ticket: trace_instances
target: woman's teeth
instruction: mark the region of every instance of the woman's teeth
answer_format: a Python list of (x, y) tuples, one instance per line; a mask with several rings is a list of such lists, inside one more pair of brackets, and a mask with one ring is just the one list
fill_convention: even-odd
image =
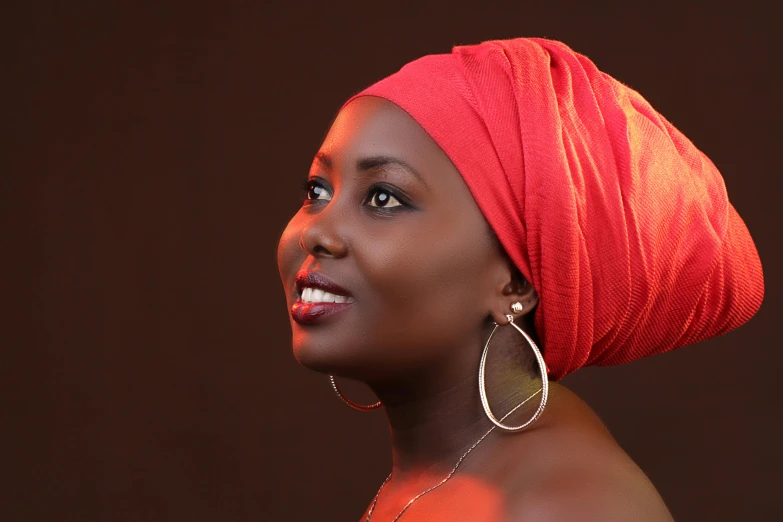
[(328, 303), (350, 303), (354, 301), (352, 297), (343, 296), (330, 293), (318, 288), (307, 287), (302, 291), (301, 300), (307, 303), (325, 302)]

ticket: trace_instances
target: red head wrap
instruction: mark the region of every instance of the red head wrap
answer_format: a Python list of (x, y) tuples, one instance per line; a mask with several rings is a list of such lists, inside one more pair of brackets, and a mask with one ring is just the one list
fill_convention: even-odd
[(523, 38), (454, 47), (451, 54), (424, 56), (352, 97), (370, 95), (384, 98), (403, 108), (431, 135), (455, 165), (511, 259), (538, 292), (540, 299), (535, 321), (552, 379), (559, 379), (585, 365), (615, 365), (701, 341), (737, 328), (755, 314), (763, 299), (763, 273), (756, 249), (746, 226), (728, 200), (723, 179), (714, 164), (635, 91), (602, 72), (589, 59), (560, 42), (536, 38)]

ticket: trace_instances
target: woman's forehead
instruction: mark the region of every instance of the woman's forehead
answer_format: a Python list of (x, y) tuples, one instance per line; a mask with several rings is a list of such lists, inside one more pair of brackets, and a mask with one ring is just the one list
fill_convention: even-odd
[(342, 164), (348, 165), (363, 157), (386, 156), (399, 158), (410, 164), (425, 176), (451, 162), (439, 146), (413, 118), (398, 106), (384, 99), (364, 95), (352, 101), (341, 110), (331, 127), (319, 152), (331, 158), (335, 169), (340, 169)]

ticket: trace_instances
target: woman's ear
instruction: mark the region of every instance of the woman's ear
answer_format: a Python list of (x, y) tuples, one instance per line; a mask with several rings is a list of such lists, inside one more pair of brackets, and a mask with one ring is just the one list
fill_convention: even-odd
[[(535, 308), (538, 303), (538, 296), (536, 291), (530, 282), (526, 280), (516, 266), (512, 265), (509, 271), (509, 276), (504, 282), (497, 299), (496, 304), (491, 311), (491, 315), (495, 323), (502, 325), (509, 324), (506, 315), (508, 314), (512, 315), (515, 321), (522, 317)], [(511, 307), (518, 302), (521, 309), (515, 310)]]

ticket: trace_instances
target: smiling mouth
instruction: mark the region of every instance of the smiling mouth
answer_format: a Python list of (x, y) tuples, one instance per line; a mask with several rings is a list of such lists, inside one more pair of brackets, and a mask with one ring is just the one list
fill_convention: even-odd
[(295, 277), (295, 286), (297, 293), (297, 299), (291, 308), (291, 315), (294, 321), (300, 324), (310, 324), (324, 321), (343, 311), (351, 308), (355, 300), (350, 294), (349, 290), (345, 289), (321, 272), (310, 270), (300, 270)]
[[(352, 297), (340, 296), (334, 294), (330, 294), (319, 289), (304, 288), (302, 294), (292, 306), (290, 312), (294, 321), (301, 325), (309, 325), (324, 322), (338, 314), (349, 309), (353, 306), (354, 300)], [(325, 301), (332, 298), (344, 300), (342, 302), (334, 301)]]

